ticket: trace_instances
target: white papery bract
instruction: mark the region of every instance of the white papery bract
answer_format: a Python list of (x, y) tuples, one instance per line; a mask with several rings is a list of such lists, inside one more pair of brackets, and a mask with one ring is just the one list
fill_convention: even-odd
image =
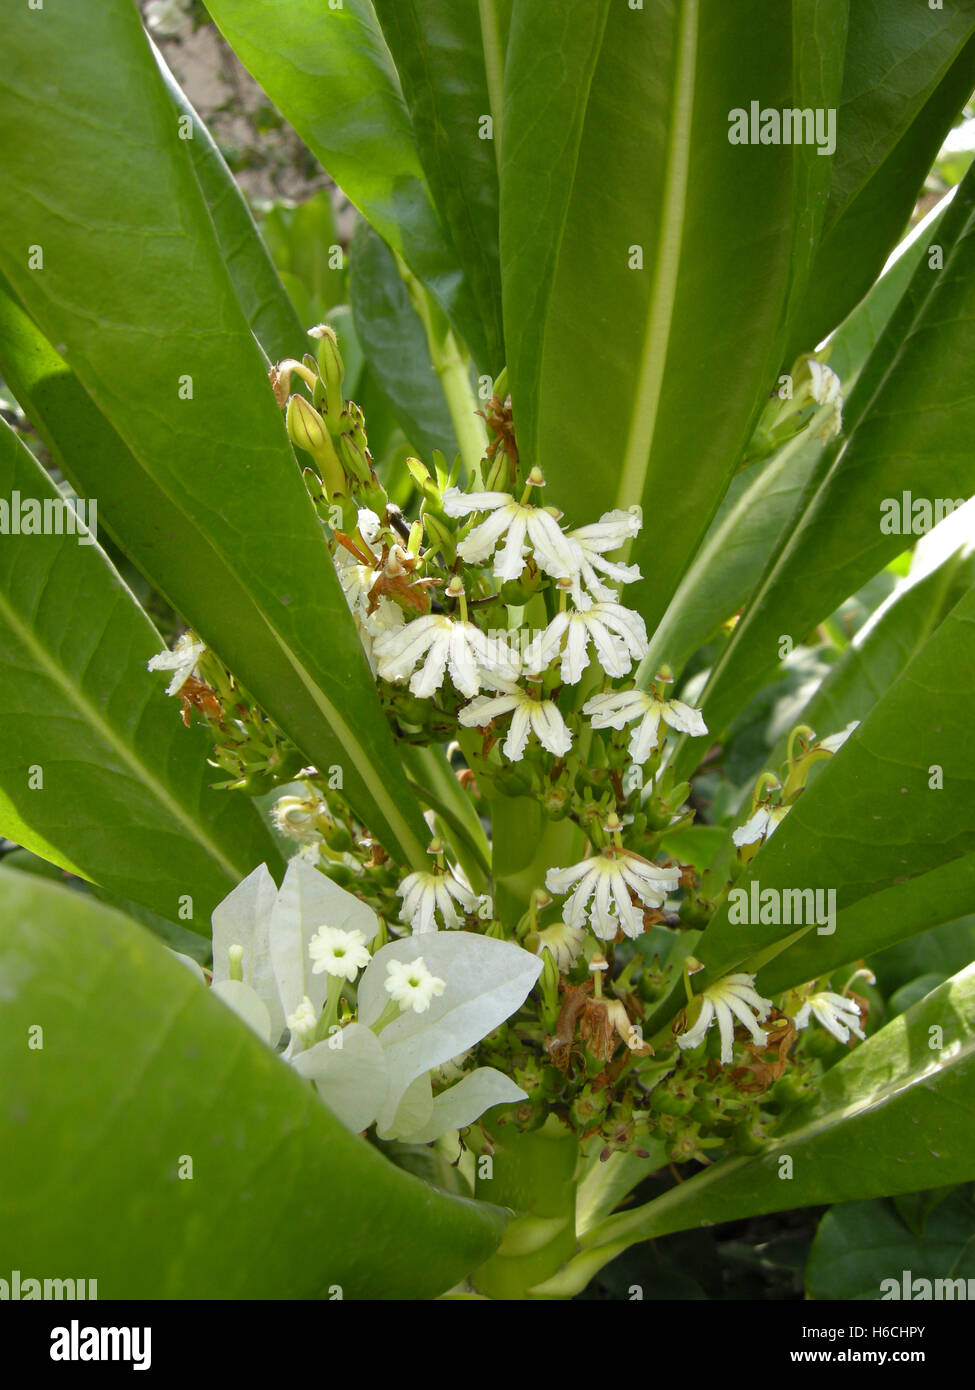
[[(475, 527), (458, 546), (458, 554), (469, 563), (479, 564), (495, 556), (494, 575), (501, 580), (513, 580), (519, 577), (524, 567), (527, 543), (540, 568), (554, 578), (570, 579), (581, 572), (585, 560), (580, 546), (566, 537), (554, 516), (547, 509), (517, 502), (510, 494), (499, 492), (463, 493), (451, 486), (443, 493), (443, 509), (448, 516), (457, 517), (474, 512), (491, 512), (490, 516)], [(501, 537), (506, 537), (504, 546), (497, 550)]]
[(386, 961), (386, 973), (385, 990), (403, 1011), (410, 1009), (416, 1013), (423, 1013), (428, 1010), (433, 999), (442, 995), (446, 987), (445, 981), (433, 975), (427, 968), (422, 957), (418, 957), (408, 962), (393, 960)]
[(613, 940), (619, 928), (632, 939), (644, 930), (643, 910), (632, 903), (630, 889), (647, 908), (659, 908), (665, 902), (668, 892), (679, 887), (680, 871), (675, 867), (667, 868), (652, 864), (641, 857), (624, 850), (609, 848), (566, 869), (553, 868), (546, 874), (546, 886), (550, 892), (563, 895), (572, 891), (563, 908), (564, 922), (571, 927), (580, 927), (587, 919), (596, 936), (603, 940)]
[(485, 727), (493, 720), (509, 713), (513, 714), (508, 734), (502, 748), (504, 755), (512, 761), (522, 760), (531, 731), (535, 734), (543, 748), (556, 756), (563, 756), (571, 749), (572, 736), (555, 702), (549, 699), (539, 699), (529, 691), (511, 682), (499, 683), (495, 688), (501, 693), (491, 696), (479, 696), (458, 712), (459, 722), (466, 727)]
[(559, 613), (532, 643), (525, 662), (535, 669), (541, 670), (561, 652), (561, 678), (567, 684), (577, 684), (589, 663), (589, 643), (593, 645), (603, 669), (609, 676), (620, 677), (628, 674), (635, 660), (639, 660), (649, 652), (645, 623), (640, 615), (614, 601), (600, 601), (583, 608)]
[(794, 1022), (797, 1029), (805, 1028), (810, 1023), (810, 1014), (814, 1015), (820, 1024), (842, 1043), (848, 1043), (851, 1033), (862, 1039), (866, 1038), (861, 1026), (861, 1015), (859, 1005), (851, 998), (829, 991), (822, 991), (808, 997), (795, 1016)]
[(760, 806), (743, 826), (736, 828), (732, 835), (733, 843), (739, 847), (748, 844), (763, 842), (769, 839), (788, 812), (790, 806)]
[(696, 1022), (676, 1039), (678, 1046), (683, 1049), (695, 1048), (703, 1041), (712, 1023), (717, 1020), (721, 1041), (721, 1062), (729, 1066), (733, 1059), (735, 1021), (742, 1023), (749, 1031), (755, 1043), (760, 1046), (768, 1043), (767, 1035), (759, 1026), (772, 1007), (772, 1002), (756, 993), (754, 976), (740, 972), (726, 976), (704, 990), (697, 998), (700, 1004), (700, 1010)]
[[(458, 690), (470, 699), (484, 686), (490, 683), (490, 673), (496, 673), (501, 680), (515, 680), (518, 673), (514, 665), (499, 654), (499, 647), (472, 623), (438, 614), (428, 614), (411, 621), (400, 629), (382, 634), (374, 643), (373, 650), (379, 675), (392, 682), (402, 682), (411, 677), (409, 689), (419, 698), (430, 698), (443, 684), (447, 671)], [(416, 675), (412, 674), (420, 661), (424, 663)]]
[(407, 876), (396, 891), (403, 900), (399, 921), (409, 923), (415, 935), (437, 931), (436, 915), (439, 911), (445, 928), (459, 927), (461, 919), (454, 908), (454, 902), (458, 903), (468, 912), (477, 911), (478, 898), (449, 869), (442, 871), (415, 871)]
[(147, 664), (148, 671), (165, 670), (174, 672), (166, 691), (167, 695), (176, 695), (190, 677), (198, 674), (197, 669), (199, 661), (206, 652), (206, 645), (188, 633), (184, 633), (179, 637), (173, 650), (166, 650), (152, 657)]
[(599, 578), (598, 570), (616, 584), (630, 583), (643, 578), (639, 566), (607, 561), (606, 552), (616, 550), (638, 534), (642, 522), (637, 512), (617, 509), (602, 515), (598, 522), (566, 532), (567, 538), (579, 546), (582, 557), (580, 568), (574, 578), (572, 593), (576, 604), (582, 607), (582, 585), (595, 600), (614, 601), (618, 595)]
[(700, 712), (680, 700), (662, 700), (649, 692), (639, 689), (622, 691), (611, 691), (591, 697), (582, 707), (582, 713), (590, 717), (594, 729), (608, 728), (621, 729), (639, 719), (639, 726), (631, 732), (629, 752), (632, 762), (643, 765), (660, 743), (660, 725), (662, 721), (675, 730), (694, 736), (706, 735), (708, 731)]

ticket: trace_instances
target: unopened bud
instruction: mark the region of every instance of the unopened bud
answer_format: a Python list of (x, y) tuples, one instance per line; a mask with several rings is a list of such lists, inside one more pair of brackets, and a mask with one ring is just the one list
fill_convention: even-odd
[(286, 359), (270, 369), (269, 378), (277, 402), (282, 408), (286, 405), (291, 388), (291, 378), (293, 373), (298, 374), (313, 391), (318, 381), (317, 373), (295, 359)]
[(327, 430), (319, 414), (305, 398), (298, 395), (292, 395), (288, 402), (286, 417), (287, 430), (292, 443), (310, 454), (319, 466), (326, 493), (330, 499), (347, 494), (345, 475)]
[(333, 431), (337, 431), (343, 407), (342, 385), (344, 377), (344, 364), (338, 346), (337, 335), (329, 325), (320, 324), (309, 330), (308, 335), (317, 341), (317, 358), (318, 368), (325, 390), (326, 419)]

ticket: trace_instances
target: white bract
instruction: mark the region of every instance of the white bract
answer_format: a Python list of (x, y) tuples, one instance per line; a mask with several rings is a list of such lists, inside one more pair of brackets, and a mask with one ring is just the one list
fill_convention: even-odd
[(587, 918), (596, 936), (604, 940), (613, 940), (620, 928), (633, 939), (644, 930), (643, 910), (631, 903), (631, 888), (646, 907), (658, 908), (666, 901), (667, 893), (679, 887), (680, 871), (676, 867), (664, 868), (628, 851), (608, 848), (599, 853), (565, 869), (553, 868), (546, 874), (546, 886), (551, 893), (565, 894), (575, 887), (564, 906), (564, 922), (571, 927), (581, 927)]
[(552, 700), (537, 698), (530, 690), (526, 690), (511, 682), (499, 682), (496, 687), (500, 693), (493, 696), (479, 696), (458, 712), (459, 722), (466, 727), (484, 727), (508, 713), (514, 713), (502, 750), (505, 756), (512, 761), (520, 761), (523, 757), (530, 733), (534, 732), (543, 748), (556, 756), (563, 756), (571, 749), (572, 736), (558, 707)]
[(853, 719), (843, 730), (819, 740), (819, 748), (835, 753), (848, 739), (855, 730), (859, 727), (860, 721)]
[(174, 672), (166, 691), (167, 695), (176, 695), (190, 677), (198, 674), (197, 669), (199, 661), (206, 652), (206, 644), (184, 632), (179, 638), (173, 650), (166, 650), (152, 657), (147, 664), (148, 671), (165, 670)]
[(403, 901), (399, 919), (410, 925), (414, 934), (428, 933), (437, 931), (436, 914), (439, 912), (445, 928), (457, 928), (462, 920), (453, 906), (455, 900), (468, 912), (476, 911), (479, 899), (448, 869), (440, 871), (415, 871), (407, 876), (396, 891)]
[(677, 1038), (678, 1046), (683, 1049), (694, 1048), (702, 1042), (712, 1023), (717, 1020), (721, 1041), (721, 1062), (729, 1066), (733, 1059), (733, 1044), (736, 1019), (748, 1029), (755, 1043), (761, 1046), (768, 1042), (767, 1035), (759, 1026), (772, 1007), (772, 1001), (761, 997), (754, 988), (754, 976), (740, 972), (726, 976), (704, 990), (696, 999), (701, 1007), (695, 1023)]
[(864, 1040), (865, 1035), (861, 1027), (861, 1017), (859, 1005), (851, 998), (829, 991), (822, 991), (807, 998), (795, 1016), (794, 1022), (797, 1029), (805, 1028), (810, 1023), (810, 1014), (814, 1015), (821, 1025), (842, 1043), (848, 1043), (851, 1033)]
[[(419, 698), (429, 698), (442, 687), (447, 671), (458, 690), (469, 698), (475, 696), (483, 685), (488, 684), (487, 674), (495, 671), (502, 680), (514, 680), (518, 673), (513, 665), (498, 654), (498, 647), (473, 623), (437, 614), (427, 614), (379, 636), (372, 645), (379, 675), (394, 683), (409, 680), (409, 689)], [(421, 669), (413, 675), (417, 664), (422, 661)]]
[(678, 700), (662, 700), (645, 690), (634, 689), (623, 691), (611, 691), (591, 697), (582, 707), (582, 713), (590, 717), (594, 729), (608, 728), (620, 729), (639, 720), (639, 726), (632, 731), (629, 746), (629, 754), (633, 762), (642, 765), (659, 745), (661, 720), (677, 731), (700, 737), (708, 732), (700, 711)]
[[(464, 932), (391, 942), (370, 959), (358, 983), (358, 1021), (331, 1028), (329, 1038), (313, 1039), (321, 1016), (328, 971), (316, 974), (311, 966), (313, 941), (320, 959), (343, 960), (334, 950), (340, 936), (356, 951), (356, 938), (373, 939), (379, 921), (367, 906), (302, 861), (293, 860), (279, 892), (262, 864), (214, 910), (214, 984), (212, 990), (273, 1048), (288, 1026), (291, 1036), (282, 1057), (315, 1086), (322, 1101), (345, 1126), (359, 1133), (375, 1121), (381, 1135), (425, 1143), (473, 1121), (489, 1106), (526, 1099), (524, 1091), (493, 1068), (476, 1068), (434, 1098), (429, 1074), (475, 1046), (522, 1005), (540, 973), (540, 961), (515, 944)], [(392, 994), (406, 1010), (383, 1027), (381, 1019)]]
[[(526, 542), (530, 547), (539, 567), (552, 577), (570, 579), (582, 571), (584, 556), (580, 546), (565, 535), (552, 513), (544, 508), (518, 502), (509, 494), (501, 492), (479, 492), (463, 494), (456, 487), (449, 487), (443, 494), (443, 509), (446, 515), (456, 518), (474, 512), (490, 512), (490, 516), (472, 529), (468, 536), (458, 545), (458, 554), (469, 563), (479, 564), (494, 555), (494, 576), (502, 580), (514, 580), (520, 576), (525, 562)], [(503, 549), (496, 551), (502, 537), (506, 537)]]

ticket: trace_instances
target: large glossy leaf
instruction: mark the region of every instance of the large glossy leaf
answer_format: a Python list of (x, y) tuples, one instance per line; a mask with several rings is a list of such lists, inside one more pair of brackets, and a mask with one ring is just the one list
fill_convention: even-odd
[[(903, 1193), (975, 1179), (975, 1155), (971, 1143), (971, 1100), (975, 1061), (975, 964), (948, 981), (850, 1053), (826, 1074), (816, 1100), (789, 1115), (784, 1127), (757, 1157), (728, 1158), (665, 1193), (647, 1206), (612, 1216), (592, 1228), (582, 1239), (583, 1251), (561, 1274), (537, 1292), (558, 1296), (578, 1291), (598, 1269), (631, 1244), (681, 1230), (789, 1208)], [(791, 1168), (780, 1161), (788, 1156)]]
[(821, 936), (813, 929), (772, 959), (758, 972), (758, 986), (765, 995), (772, 994), (827, 974), (838, 967), (863, 958), (955, 920), (970, 910), (975, 898), (975, 854), (964, 854), (933, 870), (864, 897), (838, 913), (835, 934)]
[[(3, 534), (0, 558), (0, 833), (61, 866), (200, 932), (207, 932), (210, 910), (258, 861), (281, 862), (257, 813), (243, 797), (209, 790), (208, 741), (202, 731), (184, 729), (175, 705), (147, 675), (146, 662), (165, 644), (97, 544), (80, 544), (78, 534)], [(0, 495), (20, 520), (20, 508), (31, 502), (68, 530), (62, 495), (6, 425), (0, 425)]]
[(842, 1204), (828, 1211), (820, 1224), (811, 1249), (805, 1277), (808, 1294), (815, 1299), (876, 1300), (894, 1291), (883, 1281), (894, 1279), (899, 1297), (904, 1297), (904, 1274), (906, 1270), (909, 1296), (915, 1279), (967, 1281), (961, 1286), (967, 1291), (968, 1280), (975, 1279), (975, 1248), (971, 1239), (975, 1210), (970, 1194), (963, 1189), (951, 1195), (929, 1213), (922, 1236), (914, 1232), (901, 1219), (892, 1203), (880, 1200)]
[(364, 222), (357, 227), (349, 249), (349, 294), (356, 330), (379, 390), (389, 403), (410, 444), (430, 462), (432, 451), (439, 448), (451, 462), (458, 450), (457, 440), (444, 394), (431, 361), (424, 328), (413, 307), (392, 255), (376, 232)]
[(729, 112), (747, 108), (755, 92), (769, 108), (834, 106), (841, 75), (846, 4), (819, 6), (812, 25), (806, 8), (751, 0), (731, 6), (708, 6), (693, 0), (641, 7), (563, 4), (556, 15), (544, 0), (526, 0), (514, 6), (507, 62), (501, 205), (501, 240), (510, 380), (521, 453), (543, 469), (554, 501), (573, 523), (591, 522), (606, 507), (642, 503), (646, 525), (630, 552), (647, 577), (630, 595), (651, 628), (656, 625), (721, 498), (780, 364), (785, 314), (808, 268), (830, 163), (813, 145), (731, 144)]
[(0, 1211), (5, 1259), (26, 1274), (69, 1274), (98, 1280), (98, 1298), (290, 1298), (343, 1297), (424, 1298), (443, 1292), (488, 1255), (499, 1239), (504, 1221), (498, 1209), (450, 1197), (396, 1168), (332, 1117), (312, 1090), (150, 936), (119, 914), (46, 882), (9, 872), (0, 879), (0, 970), (6, 1019), (0, 1042), (4, 1087), (0, 1110)]
[[(32, 10), (11, 23), (7, 34), (10, 62), (0, 92), (0, 113), (17, 122), (21, 137), (9, 153), (2, 189), (3, 233), (0, 262), (21, 299), (127, 446), (134, 462), (90, 450), (81, 481), (133, 558), (317, 766), (342, 766), (346, 795), (379, 839), (406, 858), (421, 862), (424, 826), (393, 755), (393, 743), (373, 692), (374, 686), (266, 379), (264, 361), (237, 301), (165, 89), (128, 0), (110, 0), (91, 14), (71, 9), (54, 24), (37, 24)], [(26, 247), (41, 247), (44, 269), (30, 269)]]
[[(839, 910), (901, 882), (905, 882), (975, 851), (975, 812), (970, 789), (975, 776), (975, 740), (966, 708), (968, 691), (975, 676), (975, 591), (969, 591), (944, 620), (923, 648), (796, 803), (738, 883), (744, 888), (757, 881), (761, 889), (812, 888), (835, 890)], [(730, 922), (726, 903), (709, 926), (695, 951), (715, 978), (795, 932), (795, 925)], [(862, 952), (851, 942), (844, 959), (856, 958)], [(941, 768), (943, 785), (938, 787), (934, 768)]]
[[(845, 412), (851, 437), (824, 473), (811, 484), (791, 532), (772, 560), (704, 692), (704, 713), (710, 729), (718, 735), (778, 660), (783, 634), (797, 642), (916, 538), (913, 534), (886, 534), (881, 530), (882, 504), (888, 498), (900, 501), (904, 492), (928, 501), (966, 498), (975, 488), (975, 453), (967, 444), (975, 424), (975, 399), (970, 395), (967, 363), (975, 347), (975, 174), (970, 174), (960, 187), (937, 232), (944, 252), (944, 268), (936, 269), (924, 258), (862, 373)], [(685, 746), (679, 764), (685, 768), (695, 752)]]
[(208, 0), (207, 9), (240, 59), (340, 187), (433, 294), (478, 361), (488, 361), (490, 354), (475, 302), (440, 218), (419, 158), (398, 75), (370, 0), (348, 0), (334, 8), (317, 0), (290, 0), (286, 6), (271, 0)]
[(195, 172), (211, 217), (223, 257), (247, 321), (270, 362), (300, 356), (305, 344), (304, 330), (254, 224), (249, 209), (214, 140), (174, 78), (161, 54), (153, 45), (153, 52), (176, 109), (185, 120), (179, 131), (193, 160)]
[[(504, 364), (500, 269), (498, 243), (498, 167), (502, 135), (501, 109), (493, 110), (485, 48), (494, 44), (493, 60), (504, 68), (497, 18), (491, 23), (493, 6), (480, 6), (477, 0), (374, 0), (375, 10), (399, 74), (417, 146), (433, 199), (447, 228), (457, 261), (463, 268), (480, 313), (488, 354), (480, 368), (497, 376)], [(492, 120), (488, 131), (485, 116)]]
[(857, 0), (851, 5), (842, 94), (837, 115), (837, 145), (822, 236), (805, 301), (797, 314), (792, 333), (792, 354), (812, 350), (870, 287), (909, 218), (918, 193), (953, 120), (975, 86), (975, 4), (970, 0), (944, 7), (917, 5), (914, 0)]
[[(742, 607), (761, 577), (769, 555), (786, 528), (823, 453), (822, 441), (805, 433), (786, 444), (767, 464), (735, 476), (718, 512), (651, 639), (649, 653), (641, 665), (638, 682), (651, 679), (664, 661), (678, 673), (690, 656)], [(829, 341), (828, 364), (840, 377), (845, 395), (849, 393), (936, 232), (950, 199), (950, 193), (903, 242), (889, 268)]]

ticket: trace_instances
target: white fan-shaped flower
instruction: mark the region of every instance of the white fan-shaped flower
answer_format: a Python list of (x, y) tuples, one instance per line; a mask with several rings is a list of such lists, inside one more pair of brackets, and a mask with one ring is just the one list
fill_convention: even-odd
[(694, 736), (706, 735), (708, 730), (699, 711), (679, 700), (662, 700), (645, 690), (635, 689), (624, 691), (613, 691), (591, 697), (582, 707), (582, 714), (590, 716), (593, 728), (608, 728), (621, 729), (639, 719), (639, 726), (632, 732), (629, 747), (630, 756), (633, 762), (642, 765), (659, 745), (661, 720), (676, 730)]
[(647, 908), (661, 908), (668, 894), (679, 886), (680, 872), (676, 867), (660, 867), (626, 850), (607, 848), (601, 852), (565, 869), (553, 868), (546, 874), (546, 887), (551, 892), (562, 895), (571, 892), (564, 906), (563, 917), (567, 926), (580, 927), (587, 919), (595, 934), (602, 940), (613, 940), (620, 928), (633, 939), (644, 930), (643, 910), (632, 903), (630, 889)]
[(583, 927), (569, 926), (562, 920), (538, 932), (539, 942), (536, 953), (540, 956), (545, 949), (551, 954), (559, 971), (564, 973), (572, 968), (582, 951), (585, 935)]
[(454, 907), (454, 902), (458, 903), (468, 912), (477, 911), (478, 897), (449, 870), (441, 871), (415, 871), (407, 876), (396, 891), (403, 900), (400, 916), (402, 922), (409, 923), (414, 934), (437, 931), (436, 915), (438, 911), (446, 928), (454, 928), (460, 925), (461, 920)]
[(794, 1022), (797, 1029), (805, 1028), (810, 1023), (810, 1012), (814, 1015), (821, 1025), (842, 1043), (848, 1043), (851, 1033), (862, 1039), (866, 1038), (861, 1026), (861, 1015), (859, 1005), (851, 998), (829, 991), (822, 991), (808, 997), (795, 1016)]
[(579, 605), (583, 584), (594, 599), (612, 602), (618, 595), (601, 580), (597, 571), (605, 575), (614, 583), (625, 584), (641, 579), (642, 575), (638, 566), (611, 562), (605, 558), (606, 553), (617, 549), (639, 533), (641, 522), (638, 512), (616, 509), (602, 515), (598, 522), (566, 532), (568, 539), (578, 544), (582, 555), (582, 562), (573, 584), (573, 598)]
[[(504, 658), (500, 646), (472, 623), (439, 614), (427, 614), (411, 621), (401, 628), (383, 634), (375, 640), (373, 648), (379, 674), (391, 682), (401, 682), (410, 678), (410, 691), (420, 698), (430, 698), (442, 685), (448, 670), (455, 687), (468, 698), (475, 696), (494, 671), (501, 680), (515, 680), (518, 674), (516, 668)], [(420, 661), (424, 664), (416, 674), (412, 674)]]
[(726, 976), (704, 990), (697, 998), (700, 1003), (700, 1011), (694, 1024), (677, 1037), (677, 1045), (684, 1050), (694, 1048), (702, 1042), (712, 1023), (717, 1019), (721, 1040), (721, 1062), (727, 1066), (732, 1063), (735, 1019), (747, 1028), (756, 1044), (762, 1046), (768, 1042), (767, 1035), (759, 1026), (772, 1008), (772, 1002), (756, 993), (754, 976), (740, 972)]
[(148, 671), (165, 670), (174, 672), (166, 691), (167, 696), (177, 694), (190, 676), (198, 675), (197, 666), (207, 649), (205, 644), (188, 633), (184, 633), (178, 639), (172, 651), (166, 650), (152, 657), (147, 664)]
[(743, 826), (737, 828), (732, 835), (733, 843), (739, 847), (748, 844), (763, 842), (769, 839), (788, 812), (790, 806), (760, 806)]
[(553, 700), (540, 698), (511, 682), (499, 683), (495, 686), (499, 693), (492, 696), (479, 696), (458, 712), (459, 722), (466, 727), (485, 727), (494, 719), (513, 713), (510, 727), (503, 746), (504, 755), (512, 761), (519, 761), (523, 757), (530, 733), (534, 732), (543, 748), (556, 756), (564, 756), (572, 746), (572, 736), (559, 709)]
[[(449, 516), (456, 517), (475, 512), (489, 512), (487, 519), (475, 526), (458, 547), (458, 554), (469, 563), (478, 564), (495, 555), (494, 575), (501, 580), (516, 580), (524, 567), (526, 547), (530, 547), (541, 569), (555, 578), (572, 578), (580, 572), (584, 558), (579, 544), (567, 538), (552, 513), (546, 509), (516, 501), (510, 494), (490, 491), (464, 494), (452, 486), (443, 493), (443, 510)], [(503, 536), (506, 540), (501, 550), (496, 549)]]
[(604, 672), (614, 677), (622, 677), (629, 673), (633, 663), (647, 654), (648, 644), (645, 623), (639, 614), (613, 601), (600, 601), (583, 608), (559, 613), (532, 643), (526, 655), (526, 665), (542, 671), (554, 657), (561, 652), (561, 677), (565, 683), (576, 684), (590, 662), (589, 645), (591, 641)]

